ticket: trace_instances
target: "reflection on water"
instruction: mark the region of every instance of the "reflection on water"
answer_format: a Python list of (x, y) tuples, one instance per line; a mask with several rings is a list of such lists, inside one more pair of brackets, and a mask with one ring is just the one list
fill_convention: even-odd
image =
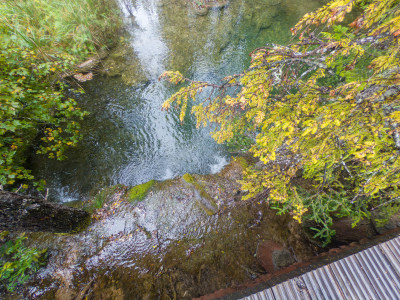
[[(50, 197), (64, 202), (85, 198), (93, 191), (103, 186), (115, 184), (136, 185), (152, 179), (163, 180), (187, 173), (217, 173), (230, 158), (222, 146), (215, 143), (209, 135), (209, 129), (196, 130), (193, 118), (188, 116), (182, 126), (177, 114), (161, 111), (161, 105), (176, 89), (156, 79), (164, 70), (179, 70), (194, 79), (214, 81), (229, 74), (242, 71), (249, 63), (248, 53), (267, 42), (286, 42), (289, 38), (289, 29), (302, 14), (318, 6), (318, 1), (280, 0), (232, 0), (225, 9), (211, 9), (206, 16), (197, 16), (184, 0), (169, 1), (165, 0), (118, 0), (129, 36), (126, 47), (133, 47), (132, 58), (128, 55), (113, 58), (125, 64), (126, 68), (122, 77), (97, 76), (94, 80), (84, 85), (85, 95), (77, 97), (81, 107), (91, 113), (82, 124), (83, 140), (77, 148), (67, 151), (68, 160), (60, 162), (35, 157), (32, 161), (35, 176), (45, 178), (50, 188)], [(135, 82), (126, 78), (142, 78), (143, 74), (148, 79), (135, 86), (125, 84)], [(140, 74), (128, 65), (139, 63)]]

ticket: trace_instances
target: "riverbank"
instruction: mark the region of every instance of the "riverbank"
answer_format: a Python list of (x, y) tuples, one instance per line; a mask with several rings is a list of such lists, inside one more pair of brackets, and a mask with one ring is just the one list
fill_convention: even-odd
[[(33, 153), (57, 160), (64, 160), (67, 149), (76, 146), (82, 138), (80, 131), (80, 123), (87, 113), (81, 109), (71, 93), (83, 92), (76, 80), (82, 81), (74, 67), (91, 56), (97, 55), (114, 43), (120, 25), (118, 8), (113, 0), (92, 1), (88, 0), (79, 1), (49, 0), (8, 0), (0, 2), (0, 108), (0, 189), (27, 194), (37, 194), (43, 191), (46, 184), (42, 178), (33, 176), (29, 163)], [(1, 290), (6, 289), (12, 292), (18, 284), (22, 284), (29, 278), (29, 274), (40, 266), (45, 250), (40, 252), (25, 247), (23, 234), (11, 241), (7, 231), (1, 231), (0, 278)], [(75, 74), (74, 79), (66, 80), (66, 74)], [(12, 213), (5, 213), (2, 219), (12, 218)], [(10, 205), (13, 209), (19, 205), (10, 201)], [(10, 229), (19, 230), (10, 226), (4, 226), (3, 230)], [(39, 216), (35, 214), (36, 220), (40, 223)], [(18, 220), (17, 214), (11, 222)], [(40, 197), (48, 199), (45, 193)], [(1, 201), (6, 202), (6, 196)]]

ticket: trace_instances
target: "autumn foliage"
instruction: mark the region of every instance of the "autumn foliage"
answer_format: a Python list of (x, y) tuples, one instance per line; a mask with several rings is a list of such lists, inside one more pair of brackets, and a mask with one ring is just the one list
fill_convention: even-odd
[(246, 199), (268, 190), (267, 201), (281, 210), (289, 212), (298, 220), (310, 219), (315, 225), (316, 236), (322, 238), (327, 244), (334, 233), (330, 228), (333, 216), (351, 216), (356, 223), (362, 218), (371, 216), (371, 211), (379, 207), (394, 205), (400, 198), (400, 164), (399, 160), (400, 140), (400, 68), (399, 64), (400, 0), (361, 1), (357, 0), (335, 0), (316, 11), (305, 15), (292, 29), (293, 43), (286, 45), (267, 44), (251, 53), (252, 59), (250, 67), (242, 73), (226, 77), (218, 84), (191, 81), (177, 72), (167, 72), (160, 76), (176, 84), (188, 83), (164, 103), (164, 109), (169, 109), (172, 103), (181, 107), (181, 121), (186, 114), (189, 98), (197, 101), (191, 111), (196, 115), (199, 126), (214, 123), (219, 125), (213, 136), (219, 143), (229, 141), (239, 134), (256, 137), (249, 151), (263, 163), (262, 167), (248, 167), (242, 182), (242, 189), (248, 192)]

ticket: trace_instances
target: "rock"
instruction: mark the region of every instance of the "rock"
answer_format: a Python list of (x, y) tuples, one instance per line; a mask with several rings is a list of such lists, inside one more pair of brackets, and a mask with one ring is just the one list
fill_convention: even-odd
[(73, 290), (67, 287), (63, 286), (61, 286), (57, 291), (54, 296), (56, 300), (68, 300), (75, 299), (76, 297), (76, 295)]
[(334, 242), (348, 244), (352, 242), (360, 241), (361, 239), (373, 237), (376, 233), (370, 221), (365, 219), (360, 221), (356, 227), (352, 227), (353, 220), (348, 217), (338, 219), (333, 222), (332, 230), (333, 228), (336, 232), (336, 235), (334, 237)]
[(276, 250), (272, 252), (272, 261), (274, 266), (277, 270), (281, 268), (286, 267), (296, 262), (292, 255), (288, 250), (284, 249), (281, 250)]
[(141, 64), (140, 60), (134, 52), (133, 49), (126, 44), (122, 43), (120, 46), (116, 47), (102, 63), (102, 68), (100, 72), (109, 76), (121, 76), (122, 81), (127, 85), (134, 86), (146, 83), (148, 79), (145, 73)]
[(259, 245), (257, 255), (258, 261), (263, 268), (269, 273), (273, 273), (281, 268), (286, 267), (296, 262), (292, 255), (289, 251), (279, 244), (273, 241), (267, 241)]
[(211, 1), (205, 0), (201, 6), (195, 6), (194, 13), (195, 11), (195, 15), (200, 16), (206, 16), (208, 13), (209, 9), (220, 9), (224, 8), (229, 4), (229, 0), (221, 1)]
[(392, 207), (386, 207), (372, 211), (372, 219), (379, 234), (382, 234), (387, 231), (395, 229), (400, 226), (400, 210), (398, 206), (394, 206)]
[(29, 196), (0, 190), (0, 230), (16, 231), (49, 232), (66, 233), (75, 231), (76, 232), (85, 229), (90, 223), (90, 214), (86, 211), (79, 209), (73, 208), (58, 204), (47, 202), (46, 200)]
[(200, 16), (206, 16), (208, 13), (208, 9), (209, 11), (208, 7), (199, 7), (201, 8), (196, 8), (195, 11), (194, 9), (195, 15)]
[(273, 23), (274, 22), (274, 18), (279, 14), (279, 6), (274, 3), (269, 3), (269, 0), (266, 4), (264, 0), (260, 2), (256, 2), (254, 5), (259, 8), (258, 10), (254, 12), (252, 17), (252, 21), (253, 27), (254, 25), (257, 30), (257, 31), (269, 28)]
[[(300, 261), (308, 253), (313, 254), (308, 241), (298, 232), (302, 229), (288, 214), (277, 216), (275, 211), (269, 208), (266, 202), (255, 199), (246, 201), (234, 201), (236, 193), (240, 198), (240, 186), (237, 181), (242, 175), (243, 168), (251, 162), (245, 158), (235, 158), (220, 173), (207, 175), (186, 174), (182, 177), (154, 183), (150, 188), (131, 189), (123, 186), (117, 186), (101, 194), (107, 198), (103, 201), (102, 216), (93, 220), (89, 228), (77, 235), (56, 235), (48, 232), (45, 237), (37, 235), (36, 239), (31, 235), (31, 246), (50, 249), (51, 256), (40, 280), (30, 283), (31, 298), (54, 299), (55, 293), (59, 298), (65, 293), (67, 299), (120, 299), (132, 295), (140, 295), (140, 299), (188, 299), (220, 289), (230, 285), (243, 283), (265, 273), (264, 269), (271, 273), (295, 261)], [(205, 213), (203, 204), (217, 198), (219, 209), (217, 213)], [(128, 201), (140, 197), (141, 201)]]
[[(124, 293), (122, 289), (120, 288), (116, 288), (113, 286), (108, 287), (96, 288), (93, 290), (98, 291), (99, 291), (95, 296), (94, 298), (99, 299), (110, 299), (115, 300), (124, 299)], [(83, 298), (81, 300), (89, 298), (87, 296)]]

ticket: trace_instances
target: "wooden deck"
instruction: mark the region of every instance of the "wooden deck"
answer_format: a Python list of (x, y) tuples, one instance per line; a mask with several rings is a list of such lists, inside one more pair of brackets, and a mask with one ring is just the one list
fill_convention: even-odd
[(246, 297), (241, 299), (250, 300), (275, 300), (314, 299), (318, 300), (325, 299), (330, 299), (334, 300), (339, 299), (349, 300), (358, 299), (365, 299), (400, 300), (400, 236), (397, 237), (322, 267), (281, 283), (272, 287)]

